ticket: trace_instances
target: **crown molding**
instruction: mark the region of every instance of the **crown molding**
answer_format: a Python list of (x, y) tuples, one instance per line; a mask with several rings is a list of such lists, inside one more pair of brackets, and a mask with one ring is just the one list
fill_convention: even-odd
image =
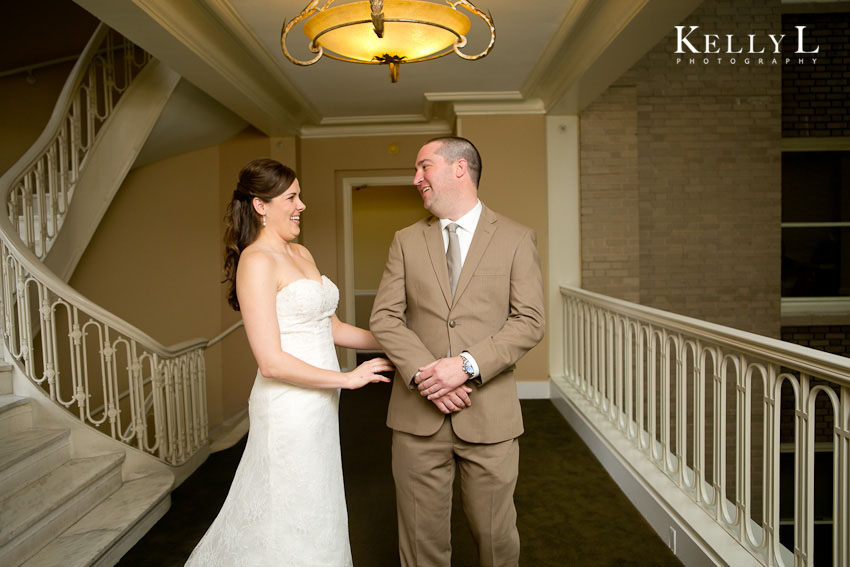
[(432, 115), (442, 109), (444, 117), (448, 117), (452, 120), (458, 116), (489, 115), (546, 114), (545, 106), (540, 99), (525, 99), (520, 91), (486, 91), (482, 92), (449, 92), (425, 93), (426, 105), (426, 115)]
[(521, 92), (517, 91), (482, 91), (480, 92), (471, 91), (467, 92), (446, 92), (424, 93), (425, 99), (429, 102), (473, 102), (496, 101), (510, 101), (523, 100), (523, 96)]
[(322, 126), (355, 125), (378, 124), (394, 124), (425, 123), (429, 121), (424, 115), (410, 114), (404, 115), (380, 115), (358, 116), (326, 117), (321, 119), (320, 124)]
[(305, 139), (316, 138), (380, 136), (389, 135), (444, 135), (453, 133), (452, 125), (457, 116), (500, 115), (545, 115), (545, 107), (540, 99), (524, 100), (518, 91), (505, 91), (503, 92), (473, 92), (425, 93), (426, 105), (426, 112), (422, 114), (328, 117), (321, 120), (318, 125), (304, 125), (299, 132), (300, 137)]
[(542, 100), (536, 98), (531, 100), (487, 102), (488, 101), (472, 102), (457, 102), (453, 104), (454, 115), (459, 116), (498, 115), (541, 115), (546, 114), (546, 110)]
[(347, 124), (339, 122), (331, 125), (305, 126), (301, 127), (299, 135), (302, 139), (364, 137), (408, 135), (429, 135), (433, 136), (451, 134), (452, 129), (448, 122), (440, 120), (427, 122), (413, 123), (387, 123)]

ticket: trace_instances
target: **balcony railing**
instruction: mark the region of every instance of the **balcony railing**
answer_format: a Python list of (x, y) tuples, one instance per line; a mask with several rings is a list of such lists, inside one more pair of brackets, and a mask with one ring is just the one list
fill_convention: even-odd
[(59, 232), (80, 174), (97, 145), (98, 134), (114, 111), (118, 98), (151, 57), (101, 24), (73, 69), (47, 127), (34, 146), (0, 179), (0, 195), (8, 204), (8, 215), (0, 215), (0, 323), (6, 352), (33, 383), (40, 385), (53, 401), (76, 414), (83, 423), (175, 466), (186, 462), (208, 442), (204, 352), (214, 341), (198, 339), (167, 348), (133, 326), (91, 302), (62, 281), (41, 262)]
[[(690, 502), (727, 533), (760, 564), (772, 566), (850, 566), (850, 360), (830, 354), (642, 306), (571, 287), (561, 287), (565, 320), (564, 373), (567, 388), (593, 408), (593, 420), (613, 430), (618, 442), (638, 450), (641, 459), (665, 475)], [(816, 461), (816, 446), (832, 453), (832, 464)], [(791, 454), (793, 463), (784, 471), (780, 462)], [(816, 536), (822, 525), (827, 531)]]

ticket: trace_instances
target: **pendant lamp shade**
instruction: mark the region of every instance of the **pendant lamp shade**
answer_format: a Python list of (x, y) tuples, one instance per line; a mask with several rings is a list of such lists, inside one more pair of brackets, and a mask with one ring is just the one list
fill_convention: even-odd
[[(446, 0), (445, 4), (422, 0), (373, 0), (356, 2), (330, 7), (334, 0), (327, 0), (323, 7), (317, 8), (318, 0), (314, 0), (295, 18), (284, 25), (281, 38), (283, 52), (290, 61), (299, 65), (312, 65), (324, 55), (346, 62), (389, 65), (391, 80), (397, 82), (399, 64), (419, 62), (441, 57), (453, 51), (463, 58), (472, 60), (487, 56), (495, 43), (495, 30), (490, 17), (465, 0)], [(467, 55), (457, 49), (466, 45), (466, 37), (471, 25), (469, 18), (457, 8), (462, 7), (484, 20), (490, 31), (490, 43), (481, 54)], [(292, 57), (287, 48), (286, 39), (292, 27), (306, 19), (303, 30), (309, 41), (309, 49), (318, 55), (310, 60), (302, 61)]]

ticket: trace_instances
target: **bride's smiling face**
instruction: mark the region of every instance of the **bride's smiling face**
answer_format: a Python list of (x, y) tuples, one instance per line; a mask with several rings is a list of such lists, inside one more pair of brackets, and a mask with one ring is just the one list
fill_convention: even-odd
[(271, 230), (287, 241), (294, 240), (300, 233), (300, 215), (307, 208), (299, 196), (301, 192), (299, 183), (296, 178), (284, 192), (263, 205), (266, 223), (264, 230)]

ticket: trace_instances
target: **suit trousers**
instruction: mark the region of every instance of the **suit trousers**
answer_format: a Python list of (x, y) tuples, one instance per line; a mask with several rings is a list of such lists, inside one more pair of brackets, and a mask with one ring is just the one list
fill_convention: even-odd
[(516, 523), (516, 511), (513, 499), (518, 473), (519, 447), (517, 438), (491, 444), (478, 444), (466, 442), (455, 436), (449, 415), (436, 434), (428, 437), (417, 436), (394, 430), (392, 445), (392, 466), (396, 489), (398, 518), (400, 559), (402, 567), (451, 567), (451, 510), (455, 470), (459, 470), (463, 508), (478, 549), (481, 567), (517, 567), (519, 558), (520, 544)]

